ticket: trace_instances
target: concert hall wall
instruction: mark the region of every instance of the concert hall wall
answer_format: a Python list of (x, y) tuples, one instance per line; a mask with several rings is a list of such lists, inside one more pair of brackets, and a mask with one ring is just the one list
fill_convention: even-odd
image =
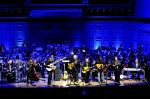
[(24, 40), (28, 41), (29, 43), (33, 43), (40, 42), (41, 44), (48, 43), (59, 43), (64, 44), (62, 43), (68, 42), (70, 46), (70, 48), (76, 47), (80, 47), (84, 44), (89, 48), (93, 49), (98, 47), (100, 45), (108, 46), (110, 44), (117, 48), (122, 43), (125, 48), (129, 48), (132, 45), (137, 46), (137, 44), (142, 44), (144, 47), (144, 51), (147, 52), (150, 50), (150, 24), (148, 23), (137, 22), (131, 21), (89, 21), (85, 22), (77, 21), (75, 22), (35, 22), (31, 23), (27, 22), (1, 22), (0, 25), (0, 42), (5, 44), (6, 48), (9, 49), (14, 46), (16, 45), (21, 46)]
[(22, 45), (24, 39), (26, 39), (26, 35), (30, 34), (29, 33), (28, 29), (28, 25), (27, 22), (0, 22), (0, 43), (3, 43), (7, 49), (13, 48), (12, 47), (17, 45), (20, 46)]
[(149, 14), (150, 10), (150, 0), (136, 0), (135, 12), (134, 16), (142, 18), (150, 18), (150, 12)]

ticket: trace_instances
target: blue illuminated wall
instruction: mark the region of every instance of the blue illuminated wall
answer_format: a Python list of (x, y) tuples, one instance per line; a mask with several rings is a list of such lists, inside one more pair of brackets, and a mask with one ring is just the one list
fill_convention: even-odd
[(76, 47), (80, 47), (84, 44), (89, 48), (93, 49), (98, 47), (100, 45), (108, 46), (110, 44), (117, 48), (121, 43), (125, 48), (129, 48), (132, 45), (136, 46), (141, 43), (144, 47), (144, 51), (149, 53), (150, 49), (150, 24), (148, 23), (137, 22), (117, 21), (103, 21), (95, 22), (97, 21), (82, 22), (78, 21), (76, 22), (35, 22), (31, 23), (25, 22), (1, 22), (0, 25), (0, 43), (4, 43), (7, 48), (8, 49), (12, 47), (17, 45), (20, 46), (25, 38), (29, 43), (33, 43), (40, 42), (41, 44), (48, 43), (63, 43), (67, 40), (70, 45), (70, 48)]
[(100, 46), (103, 45), (105, 46), (112, 45), (117, 48), (118, 48), (120, 44), (123, 44), (124, 48), (128, 48), (132, 45), (136, 48), (138, 44), (142, 44), (144, 47), (144, 51), (147, 52), (150, 50), (149, 42), (150, 38), (150, 28), (149, 30), (150, 24), (143, 23), (137, 22), (115, 21), (101, 21), (99, 22), (87, 22), (86, 25), (84, 34), (86, 38), (83, 39), (89, 38), (88, 39), (86, 42), (86, 45), (91, 48), (97, 48), (100, 44)]
[(136, 0), (135, 13), (136, 18), (137, 17), (150, 18), (150, 12), (149, 14), (150, 10), (150, 0)]
[(70, 45), (70, 48), (76, 47), (80, 47), (84, 44), (89, 48), (95, 49), (96, 48), (100, 45), (108, 46), (109, 45), (113, 45), (113, 46), (118, 48), (120, 44), (124, 44), (122, 45), (126, 48), (128, 48), (132, 45), (136, 46), (135, 47), (139, 44), (141, 44), (143, 45), (145, 49), (143, 50), (146, 52), (150, 50), (150, 41), (149, 43), (150, 35), (150, 28), (149, 30), (150, 25), (147, 23), (134, 22), (122, 21), (101, 21), (95, 22), (97, 21), (82, 22), (78, 21), (76, 22), (52, 22), (46, 23), (42, 22), (38, 23), (30, 23), (30, 34), (28, 38), (30, 38), (29, 42), (30, 41), (32, 43), (36, 42), (51, 43), (63, 43), (66, 41), (68, 41)]
[(28, 24), (25, 22), (0, 22), (0, 43), (3, 43), (7, 49), (9, 49), (13, 47), (14, 46), (21, 46), (23, 41), (26, 37), (26, 33), (27, 35), (29, 31), (28, 30)]

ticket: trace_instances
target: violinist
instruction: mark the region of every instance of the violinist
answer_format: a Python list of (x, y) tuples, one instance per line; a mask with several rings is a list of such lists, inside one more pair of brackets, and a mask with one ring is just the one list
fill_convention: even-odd
[(35, 71), (34, 67), (34, 63), (32, 59), (30, 59), (28, 64), (27, 65), (27, 87), (29, 84), (33, 85), (34, 81), (34, 71)]

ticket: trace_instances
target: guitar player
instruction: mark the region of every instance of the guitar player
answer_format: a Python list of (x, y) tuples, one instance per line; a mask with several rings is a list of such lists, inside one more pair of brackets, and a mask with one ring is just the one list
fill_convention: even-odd
[[(53, 72), (55, 75), (54, 71), (55, 72), (54, 70), (47, 71), (48, 73), (48, 79), (47, 83), (49, 87), (51, 84), (52, 79), (53, 77), (52, 78)], [(54, 62), (55, 61), (51, 58), (53, 57), (49, 57), (49, 58), (46, 63), (46, 67), (49, 68), (49, 66), (47, 66)]]
[(96, 67), (98, 70), (98, 82), (102, 84), (105, 83), (104, 80), (104, 73), (103, 69), (104, 65), (104, 62), (101, 56), (99, 56), (95, 63)]
[(91, 67), (90, 63), (89, 58), (85, 58), (85, 62), (83, 63), (82, 72), (82, 78), (84, 79), (82, 79), (85, 83), (85, 85), (88, 85), (89, 84), (90, 70), (90, 65)]
[(70, 66), (71, 67), (70, 71), (70, 75), (73, 76), (70, 78), (73, 78), (69, 80), (74, 81), (75, 84), (78, 84), (78, 75), (80, 68), (80, 60), (79, 60), (77, 55), (73, 55), (73, 59), (70, 60), (70, 63), (71, 65), (68, 65), (68, 69), (69, 67)]

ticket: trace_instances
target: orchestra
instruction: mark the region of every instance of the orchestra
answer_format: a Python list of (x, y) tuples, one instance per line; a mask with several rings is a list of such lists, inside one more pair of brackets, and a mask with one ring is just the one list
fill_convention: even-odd
[[(70, 81), (77, 85), (80, 81), (78, 80), (82, 79), (82, 81), (86, 84), (84, 85), (89, 85), (94, 70), (96, 71), (97, 75), (95, 75), (99, 84), (105, 84), (108, 77), (112, 79), (114, 74), (114, 83), (120, 84), (120, 77), (123, 71), (123, 75), (127, 75), (128, 73), (126, 72), (131, 72), (132, 76), (132, 79), (136, 79), (141, 80), (140, 77), (141, 74), (147, 64), (148, 61), (150, 61), (149, 55), (146, 55), (140, 51), (141, 49), (136, 49), (132, 46), (126, 51), (121, 44), (117, 51), (115, 47), (109, 46), (100, 46), (95, 50), (89, 49), (84, 45), (80, 48), (68, 49), (68, 47), (62, 48), (58, 48), (61, 46), (53, 45), (39, 46), (33, 46), (29, 44), (23, 44), (23, 46), (21, 47), (15, 47), (11, 50), (8, 50), (4, 49), (0, 53), (0, 79), (1, 81), (5, 80), (7, 82), (17, 82), (17, 80), (21, 82), (23, 80), (20, 80), (25, 78), (26, 82), (27, 85), (31, 84), (32, 85), (41, 78), (47, 78), (47, 85), (51, 86), (52, 85), (52, 81), (55, 77), (55, 69), (58, 68), (63, 75), (64, 71), (66, 75), (65, 77), (69, 78)], [(64, 68), (63, 62), (63, 57), (67, 57), (65, 58), (68, 59), (68, 63), (67, 63)], [(132, 71), (126, 68), (133, 68), (137, 70)], [(61, 58), (62, 60), (58, 61), (59, 60), (56, 60)], [(29, 51), (29, 48), (33, 48), (31, 49)], [(137, 71), (139, 70), (137, 69), (143, 69), (141, 70)], [(4, 48), (4, 44), (2, 47)], [(24, 46), (27, 45), (29, 46)]]

